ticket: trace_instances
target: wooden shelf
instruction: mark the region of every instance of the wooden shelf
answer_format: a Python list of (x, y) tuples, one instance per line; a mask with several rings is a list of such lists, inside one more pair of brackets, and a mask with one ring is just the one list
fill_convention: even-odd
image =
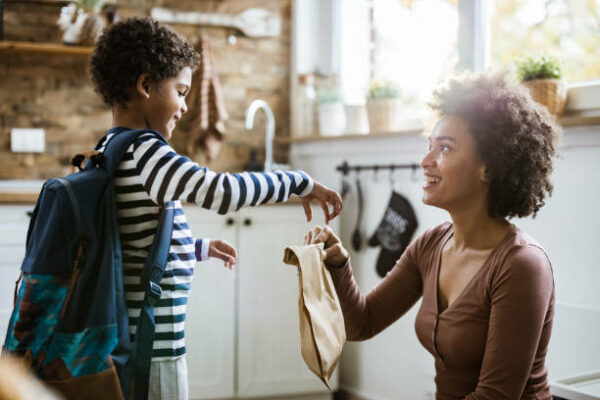
[(295, 138), (275, 138), (275, 143), (280, 144), (304, 143), (313, 142), (324, 142), (342, 140), (357, 140), (364, 139), (383, 138), (406, 137), (404, 136), (419, 135), (424, 129), (407, 129), (401, 131), (380, 133), (358, 134), (349, 134), (334, 136), (314, 136)]
[[(419, 135), (423, 132), (423, 128), (413, 128), (395, 132), (364, 134), (350, 134), (335, 136), (314, 136), (295, 138), (275, 138), (275, 143), (283, 145), (287, 145), (295, 143), (326, 142), (340, 140), (353, 140), (379, 138), (391, 138), (415, 135)], [(567, 116), (569, 115), (558, 118), (558, 122), (563, 128), (568, 127), (583, 126), (600, 125), (600, 115), (586, 116)]]
[(596, 115), (594, 116), (564, 116), (558, 119), (558, 121), (563, 127), (582, 126), (596, 125), (600, 125), (600, 115)]
[(81, 46), (70, 46), (52, 43), (44, 43), (12, 41), (0, 41), (0, 53), (40, 54), (68, 55), (83, 56), (88, 56), (93, 52), (93, 47)]

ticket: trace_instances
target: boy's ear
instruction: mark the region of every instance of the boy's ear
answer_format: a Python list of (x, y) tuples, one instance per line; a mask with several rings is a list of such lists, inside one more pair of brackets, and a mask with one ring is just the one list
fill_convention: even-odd
[(143, 73), (138, 77), (136, 85), (136, 92), (143, 98), (149, 98), (150, 92), (149, 94), (150, 88), (150, 75), (147, 73)]

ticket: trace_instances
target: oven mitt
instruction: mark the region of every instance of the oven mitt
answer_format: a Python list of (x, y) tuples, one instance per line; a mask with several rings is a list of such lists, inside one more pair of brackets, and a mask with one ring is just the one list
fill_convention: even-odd
[(290, 246), (285, 249), (284, 263), (298, 267), (299, 285), (299, 321), (301, 341), (301, 352), (306, 364), (325, 384), (330, 389), (329, 380), (338, 362), (346, 337), (343, 316), (338, 298), (329, 272), (326, 268), (323, 261), (323, 243), (314, 245), (296, 246)]
[(381, 250), (376, 263), (376, 269), (378, 274), (383, 277), (391, 270), (406, 248), (409, 244), (418, 225), (416, 217), (412, 207), (408, 200), (397, 192), (393, 191), (390, 200), (383, 217), (376, 231), (368, 242), (370, 246), (381, 246)]

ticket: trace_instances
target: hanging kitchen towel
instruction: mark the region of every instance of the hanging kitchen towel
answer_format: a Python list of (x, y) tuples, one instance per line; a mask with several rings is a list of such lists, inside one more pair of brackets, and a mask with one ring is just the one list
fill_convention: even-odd
[(369, 241), (369, 246), (381, 246), (381, 250), (376, 265), (377, 273), (383, 278), (387, 273), (395, 264), (409, 244), (418, 225), (416, 217), (410, 202), (403, 196), (393, 190), (391, 197), (382, 219), (376, 231)]
[(329, 380), (338, 362), (346, 337), (343, 316), (338, 298), (329, 272), (323, 264), (323, 243), (314, 245), (296, 246), (289, 246), (285, 249), (284, 262), (298, 267), (299, 283), (299, 314), (301, 345), (301, 353), (307, 365), (325, 384), (329, 388)]
[(219, 142), (223, 139), (225, 132), (224, 122), (228, 117), (223, 101), (220, 83), (214, 67), (209, 41), (203, 35), (196, 46), (200, 59), (199, 65), (192, 78), (192, 83), (187, 101), (188, 105), (188, 111), (184, 116), (180, 124), (180, 128), (187, 132), (186, 151), (189, 156), (194, 155), (198, 147), (203, 149), (209, 161), (215, 157), (219, 147)]

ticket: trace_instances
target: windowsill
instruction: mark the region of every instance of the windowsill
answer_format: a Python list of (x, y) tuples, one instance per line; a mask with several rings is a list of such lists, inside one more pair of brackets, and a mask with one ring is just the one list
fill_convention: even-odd
[[(389, 132), (362, 134), (346, 134), (334, 136), (313, 136), (293, 138), (276, 138), (275, 143), (285, 145), (295, 143), (328, 142), (330, 141), (349, 140), (372, 139), (394, 138), (420, 135), (424, 128), (422, 124), (414, 124), (416, 125), (399, 131)], [(582, 116), (576, 115), (569, 115), (561, 117), (558, 121), (562, 127), (590, 126), (595, 125), (600, 125), (600, 113)]]

